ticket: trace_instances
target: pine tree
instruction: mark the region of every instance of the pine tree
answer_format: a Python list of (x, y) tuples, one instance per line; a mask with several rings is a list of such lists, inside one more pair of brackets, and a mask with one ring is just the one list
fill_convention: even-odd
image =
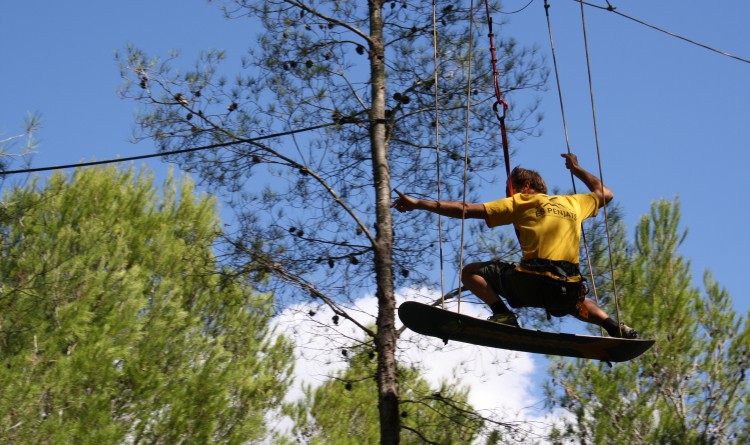
[(201, 443), (255, 443), (265, 436), (265, 414), (272, 412), (285, 393), (291, 369), (289, 343), (269, 330), (268, 322), (273, 313), (271, 297), (254, 293), (240, 276), (218, 266), (212, 249), (220, 227), (213, 198), (197, 196), (190, 180), (167, 179), (159, 197), (149, 174), (111, 168), (75, 171), (70, 178), (57, 172), (43, 186), (36, 183), (9, 191), (4, 198), (10, 217), (1, 223), (2, 251), (0, 270), (5, 279), (0, 290), (0, 427), (5, 443), (148, 444)]
[[(221, 144), (227, 149), (194, 151), (178, 156), (181, 167), (198, 173), (207, 183), (228, 195), (228, 202), (235, 211), (238, 230), (230, 245), (240, 268), (271, 274), (267, 285), (296, 303), (311, 297), (331, 307), (339, 317), (353, 319), (354, 300), (369, 292), (377, 295), (376, 331), (359, 326), (374, 341), (379, 367), (377, 373), (381, 444), (398, 444), (400, 418), (396, 351), (398, 342), (395, 290), (398, 286), (434, 284), (428, 277), (435, 268), (437, 226), (433, 214), (413, 215), (398, 219), (396, 231), (390, 206), (393, 187), (402, 187), (414, 194), (434, 197), (437, 189), (436, 127), (440, 128), (440, 187), (451, 199), (461, 199), (465, 146), (471, 144), (469, 191), (494, 179), (502, 157), (498, 153), (499, 127), (491, 106), (495, 99), (489, 55), (475, 57), (486, 44), (487, 25), (479, 11), (471, 11), (466, 4), (443, 0), (434, 3), (419, 1), (279, 1), (229, 0), (221, 2), (228, 17), (249, 20), (258, 37), (243, 59), (242, 69), (228, 74), (222, 63), (228, 57), (224, 51), (207, 51), (193, 68), (182, 68), (177, 58), (165, 62), (132, 47), (119, 57), (126, 84), (122, 95), (137, 101), (145, 112), (138, 119), (142, 137), (153, 139), (163, 151)], [(521, 90), (534, 90), (543, 85), (547, 74), (533, 49), (526, 49), (502, 33), (502, 23), (494, 23), (502, 89), (510, 96)], [(512, 137), (519, 139), (534, 133), (537, 123), (534, 101), (529, 107), (517, 103), (506, 119)], [(468, 89), (475, 92), (468, 124), (466, 117)], [(471, 141), (465, 141), (467, 125), (472, 129)], [(436, 67), (433, 47), (438, 48)]]
[(653, 204), (651, 214), (642, 219), (636, 231), (635, 243), (630, 262), (621, 269), (622, 311), (644, 337), (656, 339), (656, 345), (640, 358), (611, 368), (603, 363), (555, 359), (551, 369), (552, 381), (547, 389), (551, 402), (572, 414), (552, 435), (553, 443), (618, 444), (737, 444), (748, 442), (747, 404), (750, 396), (745, 378), (750, 346), (750, 325), (735, 313), (728, 293), (720, 288), (708, 271), (704, 277), (704, 294), (694, 286), (689, 262), (677, 252), (686, 235), (679, 227), (679, 202), (660, 201)]

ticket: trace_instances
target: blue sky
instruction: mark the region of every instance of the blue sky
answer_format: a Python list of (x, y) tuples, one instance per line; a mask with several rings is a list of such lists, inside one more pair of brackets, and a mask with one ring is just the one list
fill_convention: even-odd
[[(750, 160), (748, 137), (750, 86), (750, 64), (725, 57), (655, 31), (606, 11), (587, 8), (586, 13), (604, 178), (625, 210), (629, 234), (654, 199), (680, 197), (684, 225), (690, 232), (681, 252), (692, 261), (698, 283), (705, 268), (710, 268), (743, 312), (750, 307), (750, 300), (741, 282), (750, 241), (742, 226), (749, 213), (741, 197), (748, 182), (746, 170)], [(248, 21), (225, 21), (217, 7), (202, 0), (137, 0), (118, 2), (76, 0), (68, 2), (47, 1), (3, 2), (0, 6), (0, 56), (3, 60), (0, 87), (0, 130), (6, 137), (16, 133), (28, 112), (42, 113), (41, 147), (32, 164), (36, 167), (143, 154), (154, 151), (149, 143), (130, 144), (135, 104), (116, 97), (121, 82), (113, 53), (131, 43), (151, 54), (166, 55), (169, 49), (179, 49), (187, 62), (193, 60), (202, 49), (219, 48), (228, 50), (231, 65), (239, 66), (239, 57), (253, 41)], [(740, 57), (750, 58), (750, 4), (746, 0), (633, 2), (611, 0), (618, 11)], [(586, 168), (597, 169), (578, 3), (571, 0), (552, 0), (551, 14), (572, 148)], [(542, 96), (544, 135), (513, 146), (518, 151), (512, 162), (540, 170), (551, 186), (569, 188), (569, 176), (559, 156), (565, 145), (556, 90), (553, 83)], [(512, 34), (522, 45), (537, 45), (551, 63), (543, 0), (536, 0), (524, 11), (506, 17), (512, 22), (501, 31)], [(504, 9), (512, 12), (526, 5), (529, 0), (505, 0)], [(162, 175), (168, 165), (153, 160), (149, 165)], [(496, 13), (495, 22), (505, 17)]]

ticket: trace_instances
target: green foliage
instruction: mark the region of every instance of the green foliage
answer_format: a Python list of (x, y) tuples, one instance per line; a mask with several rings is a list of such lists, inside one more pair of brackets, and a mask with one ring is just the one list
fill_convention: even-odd
[(704, 276), (705, 295), (693, 286), (689, 262), (678, 254), (678, 249), (687, 234), (679, 229), (679, 202), (660, 201), (652, 205), (651, 215), (642, 219), (636, 231), (635, 244), (627, 264), (622, 267), (621, 291), (624, 296), (620, 301), (623, 316), (647, 338), (656, 339), (656, 345), (639, 359), (609, 368), (606, 364), (558, 359), (551, 365), (552, 383), (546, 388), (554, 407), (559, 405), (574, 417), (553, 433), (553, 443), (564, 443), (566, 439), (585, 444), (719, 444), (748, 442), (747, 402), (750, 395), (745, 377), (750, 347), (750, 325), (734, 312), (729, 295), (713, 279), (708, 271)]
[(111, 168), (103, 170), (77, 170), (70, 178), (55, 173), (42, 188), (34, 184), (8, 192), (4, 199), (10, 215), (0, 226), (2, 237), (0, 271), (5, 278), (0, 293), (0, 430), (7, 443), (73, 443), (80, 444), (135, 443), (164, 444), (251, 443), (264, 438), (264, 415), (278, 404), (287, 387), (291, 365), (289, 343), (269, 330), (268, 321), (272, 314), (271, 298), (253, 293), (238, 277), (218, 269), (212, 249), (219, 227), (213, 199), (195, 196), (192, 182), (168, 179), (159, 197), (149, 176)]
[[(348, 367), (332, 376), (317, 388), (305, 387), (303, 399), (285, 409), (294, 420), (295, 426), (292, 432), (297, 442), (313, 445), (333, 444), (342, 445), (373, 445), (379, 443), (376, 373), (376, 360), (372, 351), (360, 347), (349, 360)], [(467, 403), (468, 390), (459, 386), (457, 382), (443, 382), (439, 388), (433, 388), (421, 377), (418, 370), (399, 367), (401, 403), (401, 444), (412, 444), (437, 443), (444, 444), (470, 444), (476, 439), (484, 423)]]

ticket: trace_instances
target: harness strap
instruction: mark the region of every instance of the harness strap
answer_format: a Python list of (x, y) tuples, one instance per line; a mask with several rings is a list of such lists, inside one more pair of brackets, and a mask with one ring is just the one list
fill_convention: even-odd
[[(585, 277), (583, 277), (577, 264), (565, 261), (559, 261), (543, 259), (522, 260), (520, 265), (516, 266), (514, 270), (524, 273), (543, 276), (554, 281), (560, 285), (560, 294), (564, 299), (568, 293), (568, 285), (572, 283), (577, 283), (578, 293), (575, 306), (576, 314), (581, 317), (587, 318), (588, 312), (583, 304), (585, 296), (588, 291)], [(545, 309), (547, 320), (551, 320), (550, 305), (545, 296)]]
[(579, 282), (584, 279), (581, 274), (578, 265), (567, 261), (559, 261), (537, 258), (539, 259), (522, 260), (515, 270), (522, 272), (546, 276), (555, 280), (569, 283), (572, 282)]
[(565, 283), (571, 283), (584, 281), (586, 279), (580, 275), (564, 277), (554, 273), (550, 271), (542, 271), (530, 270), (520, 265), (515, 267), (516, 270), (520, 272), (530, 274), (544, 276), (552, 279), (558, 281)]

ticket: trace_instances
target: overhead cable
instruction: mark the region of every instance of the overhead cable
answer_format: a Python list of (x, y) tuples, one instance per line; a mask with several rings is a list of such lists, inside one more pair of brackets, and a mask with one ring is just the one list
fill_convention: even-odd
[(743, 58), (717, 49), (693, 40), (671, 32), (628, 15), (622, 13), (616, 10), (617, 9), (607, 2), (608, 6), (603, 6), (594, 4), (581, 0), (573, 0), (584, 5), (599, 9), (610, 11), (620, 16), (655, 30), (711, 51), (734, 59), (746, 63), (750, 63), (750, 59)]
[(529, 0), (529, 2), (524, 6), (519, 9), (516, 10), (511, 12), (497, 11), (501, 14), (508, 15), (516, 14), (521, 12), (528, 8), (534, 1), (535, 0)]
[(4, 171), (0, 171), (0, 176), (6, 176), (16, 174), (24, 174), (47, 171), (93, 166), (116, 163), (127, 162), (187, 153), (219, 148), (246, 143), (256, 143), (263, 140), (290, 135), (298, 133), (320, 129), (330, 126), (342, 123), (337, 121), (331, 123), (323, 124), (311, 127), (266, 135), (254, 138), (242, 139), (238, 139), (233, 141), (189, 148), (134, 156), (106, 160), (85, 162), (80, 163), (12, 170)]

